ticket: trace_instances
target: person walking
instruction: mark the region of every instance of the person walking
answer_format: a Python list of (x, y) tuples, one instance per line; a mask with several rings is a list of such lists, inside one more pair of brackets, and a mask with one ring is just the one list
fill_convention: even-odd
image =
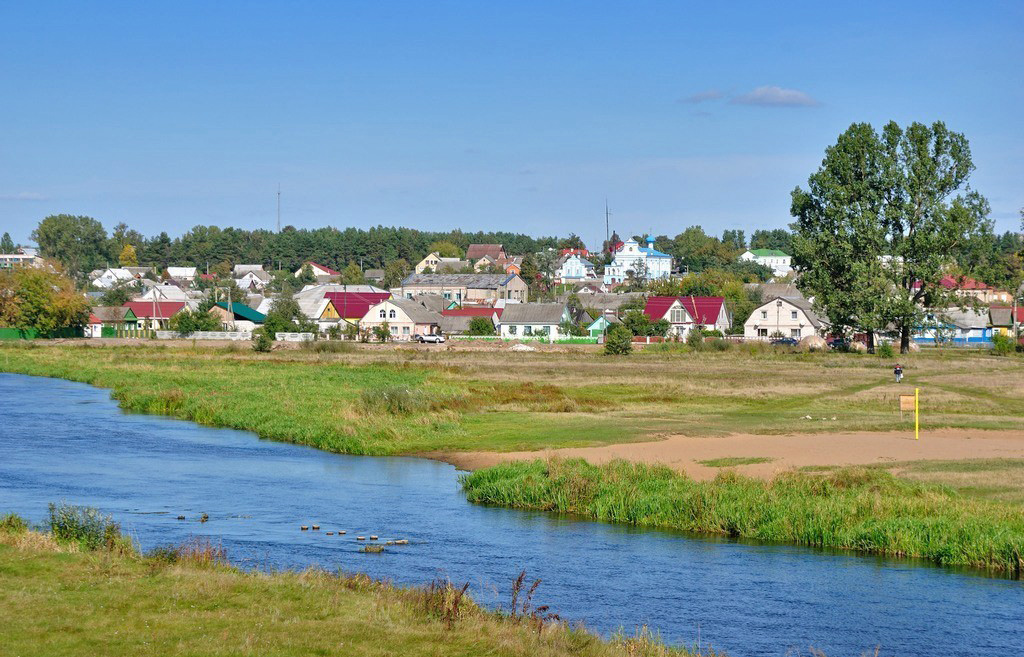
[(902, 379), (903, 374), (903, 370), (902, 366), (898, 363), (896, 363), (893, 371), (894, 373), (896, 383), (900, 383)]

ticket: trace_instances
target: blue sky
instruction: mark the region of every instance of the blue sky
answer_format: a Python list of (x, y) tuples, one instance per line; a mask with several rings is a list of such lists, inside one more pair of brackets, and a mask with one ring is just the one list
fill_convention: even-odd
[(512, 230), (538, 234), (581, 234), (590, 246), (603, 239), (605, 197), (613, 208), (612, 227), (622, 233), (676, 234), (697, 223), (710, 231), (777, 227), (789, 223), (789, 192), (818, 166), (825, 148), (853, 121), (942, 121), (969, 137), (977, 169), (971, 183), (989, 198), (998, 230), (1017, 229), (1024, 200), (1024, 83), (1024, 3), (858, 3), (506, 2), (432, 2), (172, 3), (80, 3), (6, 2), (0, 10), (0, 227), (22, 242), (44, 215), (62, 212), (95, 216), (109, 229), (120, 220), (148, 235), (164, 230), (175, 236), (197, 224), (274, 228), (277, 184), (282, 187), (282, 222), (300, 227), (402, 225), (425, 229)]

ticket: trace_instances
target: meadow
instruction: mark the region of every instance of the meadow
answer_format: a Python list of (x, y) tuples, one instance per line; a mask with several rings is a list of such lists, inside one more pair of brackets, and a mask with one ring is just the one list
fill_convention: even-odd
[(667, 647), (643, 627), (632, 635), (620, 634), (605, 640), (583, 629), (550, 619), (539, 602), (542, 592), (527, 601), (524, 590), (514, 610), (486, 610), (475, 604), (461, 586), (442, 581), (418, 588), (401, 588), (363, 576), (314, 570), (299, 572), (244, 572), (233, 567), (219, 546), (198, 541), (142, 555), (122, 541), (91, 548), (47, 530), (33, 530), (14, 515), (0, 519), (0, 619), (4, 625), (1, 653), (15, 655), (225, 655), (298, 656), (338, 654), (353, 655), (466, 655), (548, 656), (571, 654), (587, 657), (654, 657), (714, 655)]
[(822, 548), (843, 549), (890, 556), (925, 558), (939, 565), (978, 567), (1020, 579), (1024, 566), (1024, 507), (964, 496), (944, 486), (901, 479), (879, 468), (844, 468), (822, 473), (790, 472), (765, 481), (726, 471), (710, 482), (697, 482), (667, 467), (616, 461), (598, 466), (579, 460), (554, 459), (502, 464), (463, 476), (466, 497), (473, 502), (519, 508), (570, 513), (599, 520)]
[(580, 346), (533, 353), (391, 346), (381, 349), (348, 346), (340, 352), (313, 347), (256, 355), (244, 345), (225, 348), (167, 347), (152, 342), (134, 346), (91, 346), (83, 343), (66, 345), (0, 345), (0, 371), (64, 378), (107, 388), (126, 410), (169, 415), (209, 425), (250, 430), (265, 438), (293, 442), (344, 453), (379, 455), (471, 450), (508, 451), (591, 446), (647, 440), (674, 433), (703, 437), (736, 433), (768, 434), (909, 429), (913, 418), (899, 416), (897, 395), (921, 388), (924, 428), (1017, 429), (1024, 412), (1024, 370), (1018, 357), (1003, 358), (959, 351), (924, 352), (900, 358), (907, 374), (902, 385), (892, 383), (891, 362), (868, 354), (802, 353), (768, 349), (723, 352), (641, 351), (628, 357), (608, 357)]

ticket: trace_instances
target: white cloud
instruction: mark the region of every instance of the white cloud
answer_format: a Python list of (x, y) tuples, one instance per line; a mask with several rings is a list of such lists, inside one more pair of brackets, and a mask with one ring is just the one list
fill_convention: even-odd
[(807, 107), (821, 105), (818, 101), (806, 93), (795, 89), (787, 89), (776, 86), (761, 86), (748, 93), (734, 97), (731, 102), (735, 104), (776, 107)]
[(0, 201), (39, 201), (46, 200), (45, 196), (39, 193), (31, 192), (17, 192), (19, 193), (7, 194), (0, 194)]
[(708, 101), (718, 100), (724, 98), (724, 93), (717, 89), (708, 89), (680, 99), (681, 102), (696, 104)]

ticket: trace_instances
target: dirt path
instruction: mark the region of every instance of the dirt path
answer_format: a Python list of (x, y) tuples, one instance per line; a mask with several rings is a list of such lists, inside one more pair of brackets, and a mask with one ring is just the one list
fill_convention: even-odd
[(524, 452), (470, 452), (435, 454), (430, 455), (469, 471), (512, 460), (525, 460), (551, 456), (581, 457), (595, 464), (619, 458), (641, 462), (666, 464), (697, 479), (710, 479), (723, 469), (701, 465), (699, 461), (732, 457), (769, 457), (769, 462), (736, 466), (740, 473), (766, 478), (795, 467), (819, 465), (857, 465), (920, 460), (950, 460), (992, 458), (1024, 458), (1024, 431), (999, 431), (943, 429), (922, 432), (920, 441), (915, 441), (911, 432), (860, 432), (825, 434), (770, 435), (737, 434), (719, 437), (692, 437), (673, 435), (659, 441), (619, 444), (588, 448), (572, 448)]

